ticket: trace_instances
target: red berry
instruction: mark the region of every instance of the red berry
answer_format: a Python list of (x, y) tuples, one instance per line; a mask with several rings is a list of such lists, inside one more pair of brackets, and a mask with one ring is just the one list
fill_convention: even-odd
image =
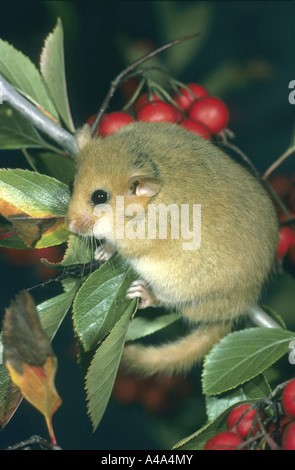
[(294, 418), (295, 418), (295, 379), (292, 379), (285, 387), (282, 396), (282, 406), (285, 412), (289, 417)]
[(285, 415), (284, 415), (280, 418), (278, 430), (274, 422), (271, 422), (271, 423), (268, 429), (268, 433), (271, 437), (274, 433), (274, 437), (276, 435), (277, 431), (278, 431), (281, 436), (283, 432), (284, 431), (286, 426), (290, 423), (291, 419), (291, 418)]
[(180, 124), (181, 126), (194, 133), (208, 140), (210, 140), (211, 135), (210, 132), (206, 126), (199, 122), (191, 119), (184, 119)]
[(180, 110), (174, 107), (174, 109), (176, 116), (176, 122), (178, 122), (182, 120), (183, 118), (182, 114), (181, 114)]
[(271, 185), (278, 195), (283, 199), (288, 195), (292, 187), (292, 182), (288, 175), (279, 174), (278, 175), (272, 176), (269, 181)]
[(140, 109), (147, 103), (151, 101), (156, 101), (161, 99), (155, 94), (150, 95), (148, 92), (139, 96), (139, 97), (135, 102), (133, 107), (135, 115), (137, 115)]
[(134, 120), (129, 114), (122, 112), (111, 112), (113, 113), (103, 115), (100, 125), (100, 132), (101, 136), (105, 137), (106, 136), (114, 133), (119, 129), (124, 126), (132, 122), (134, 122)]
[(226, 431), (215, 435), (208, 440), (205, 445), (204, 450), (238, 450), (236, 449), (239, 444), (243, 443), (243, 439), (235, 433), (230, 431)]
[(190, 83), (186, 86), (192, 91), (193, 95), (186, 89), (184, 88), (180, 88), (179, 93), (174, 94), (173, 98), (174, 100), (183, 111), (186, 112), (190, 109), (192, 105), (195, 100), (208, 95), (207, 90), (206, 92), (205, 88), (198, 84), (192, 83)]
[(192, 119), (202, 122), (209, 130), (212, 134), (217, 134), (225, 130), (227, 126), (229, 119), (229, 113), (227, 108), (225, 104), (220, 100), (214, 97), (207, 96), (209, 97), (204, 97), (194, 102), (188, 116)]
[(290, 219), (295, 219), (295, 214), (292, 212), (288, 211), (288, 217), (283, 213), (279, 215), (279, 221), (284, 222)]
[(95, 117), (95, 114), (91, 115), (87, 120), (86, 123), (89, 124), (90, 127), (93, 122)]
[(162, 101), (151, 101), (143, 106), (140, 110), (137, 116), (138, 121), (153, 122), (177, 122), (177, 114), (175, 108), (169, 104)]
[(287, 425), (283, 433), (282, 438), (282, 444), (283, 450), (295, 450), (295, 421), (293, 421)]
[(141, 396), (141, 400), (144, 405), (146, 409), (152, 412), (159, 412), (164, 410), (168, 407), (169, 403), (166, 392), (161, 386), (155, 384), (146, 388)]
[(117, 377), (113, 387), (112, 394), (117, 401), (121, 403), (130, 403), (138, 401), (138, 393), (139, 387), (138, 383), (131, 378), (127, 376)]
[[(245, 438), (247, 437), (251, 429), (256, 412), (254, 408), (245, 413), (245, 411), (251, 407), (251, 404), (244, 404), (238, 406), (231, 411), (227, 419), (227, 428), (232, 431), (236, 432), (240, 437)], [(258, 427), (256, 424), (253, 431), (253, 435), (257, 431)], [(244, 416), (241, 418), (242, 414)]]
[(280, 229), (279, 234), (279, 242), (277, 247), (276, 256), (277, 259), (281, 259), (285, 257), (291, 247), (295, 245), (295, 235), (294, 233), (289, 227), (285, 226)]

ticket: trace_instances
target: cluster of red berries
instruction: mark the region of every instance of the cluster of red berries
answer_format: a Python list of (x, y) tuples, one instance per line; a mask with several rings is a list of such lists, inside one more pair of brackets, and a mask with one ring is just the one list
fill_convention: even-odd
[[(186, 88), (181, 88), (171, 97), (175, 105), (164, 101), (155, 94), (143, 93), (135, 102), (133, 108), (133, 115), (123, 112), (118, 111), (104, 114), (95, 134), (104, 137), (115, 132), (121, 127), (135, 121), (150, 122), (168, 122), (177, 123), (192, 132), (197, 134), (205, 139), (210, 140), (211, 136), (220, 134), (226, 129), (229, 119), (229, 113), (225, 104), (219, 99), (208, 95), (208, 92), (200, 84), (191, 83), (186, 85)], [(91, 116), (86, 122), (91, 125), (95, 116)]]
[(276, 255), (277, 259), (282, 260), (287, 257), (289, 258), (291, 262), (295, 265), (295, 184), (295, 173), (290, 176), (280, 174), (270, 178), (269, 181), (273, 189), (277, 194), (283, 203), (289, 215), (287, 216), (282, 210), (281, 206), (273, 199), (278, 215), (280, 222), (285, 222), (289, 219), (294, 219), (294, 224), (281, 227), (279, 234), (279, 241)]
[(131, 374), (126, 374), (123, 369), (119, 369), (112, 392), (112, 396), (118, 402), (122, 404), (140, 403), (147, 411), (154, 413), (164, 413), (176, 407), (180, 400), (192, 393), (192, 385), (191, 380), (175, 376), (168, 377), (164, 375), (153, 377), (142, 378)]
[(203, 450), (246, 450), (250, 448), (261, 449), (265, 448), (273, 450), (295, 450), (295, 379), (291, 379), (284, 388), (279, 404), (280, 414), (279, 421), (276, 425), (271, 416), (269, 418), (264, 411), (257, 411), (254, 405), (248, 404), (239, 405), (232, 410), (229, 414), (226, 421), (227, 431), (221, 432), (208, 439)]

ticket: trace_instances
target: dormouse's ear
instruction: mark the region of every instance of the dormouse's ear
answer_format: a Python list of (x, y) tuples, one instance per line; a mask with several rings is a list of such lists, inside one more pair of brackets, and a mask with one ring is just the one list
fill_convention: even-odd
[(144, 196), (149, 198), (157, 194), (160, 190), (162, 185), (161, 184), (161, 180), (157, 178), (144, 176), (137, 176), (130, 179), (130, 184), (129, 186), (131, 194), (135, 195), (136, 196)]
[(85, 124), (81, 130), (78, 133), (76, 138), (77, 144), (79, 151), (81, 151), (86, 144), (91, 140), (91, 130), (89, 125), (87, 124)]

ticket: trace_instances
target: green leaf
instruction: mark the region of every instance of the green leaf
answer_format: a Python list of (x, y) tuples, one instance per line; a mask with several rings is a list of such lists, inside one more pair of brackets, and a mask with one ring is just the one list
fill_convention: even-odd
[(12, 109), (4, 103), (0, 105), (0, 149), (16, 149), (30, 147), (46, 147), (46, 142), (41, 137), (40, 135), (32, 125), (16, 111)]
[(28, 162), (31, 166), (33, 170), (45, 175), (53, 177), (62, 182), (68, 185), (73, 181), (75, 173), (75, 164), (73, 159), (64, 155), (56, 154), (52, 152), (44, 152), (32, 155), (27, 152), (29, 151), (24, 151), (24, 153)]
[(93, 260), (93, 247), (90, 240), (86, 239), (75, 234), (71, 234), (68, 239), (68, 247), (64, 257), (60, 264), (63, 266), (69, 266), (79, 264), (87, 264)]
[(176, 38), (180, 38), (198, 32), (202, 33), (195, 38), (190, 39), (179, 45), (170, 48), (165, 52), (166, 65), (167, 69), (179, 75), (183, 69), (189, 65), (192, 60), (194, 60), (207, 39), (212, 22), (213, 14), (213, 9), (209, 2), (193, 2), (183, 5), (177, 2), (153, 2), (153, 6), (155, 10), (156, 17), (161, 19), (161, 33), (164, 38), (164, 43), (171, 41)]
[(281, 325), (283, 329), (287, 329), (286, 324), (284, 320), (276, 311), (272, 309), (268, 306), (266, 305), (262, 305), (263, 310), (264, 310), (276, 321)]
[(214, 420), (210, 422), (205, 425), (200, 429), (194, 433), (187, 437), (183, 439), (174, 446), (172, 450), (179, 450), (183, 451), (192, 450), (204, 450), (204, 447), (208, 439), (209, 439), (218, 433), (226, 430), (226, 418), (230, 409), (225, 411)]
[(217, 396), (206, 396), (206, 409), (209, 422), (212, 421), (225, 410), (229, 408), (232, 404), (238, 403), (242, 401), (247, 401), (256, 400), (268, 396), (271, 391), (268, 383), (262, 374), (259, 374), (258, 376), (244, 384), (242, 386), (228, 392), (226, 392)]
[(47, 111), (58, 121), (58, 115), (56, 109), (48, 92), (45, 84), (38, 70), (28, 57), (8, 43), (0, 39), (0, 72), (9, 83), (25, 94), (26, 97), (31, 99), (35, 105)]
[(256, 376), (268, 368), (276, 361), (288, 352), (290, 341), (295, 339), (295, 333), (287, 330), (266, 328), (251, 328), (245, 330), (234, 332), (223, 338), (218, 344), (214, 346), (205, 359), (202, 380), (204, 393), (210, 395), (216, 395), (234, 388)]
[(28, 249), (23, 240), (17, 235), (13, 235), (9, 237), (4, 239), (0, 239), (0, 246), (4, 248), (21, 249)]
[(91, 364), (86, 377), (86, 386), (88, 402), (88, 410), (93, 426), (94, 431), (99, 424), (107, 406), (116, 376), (122, 353), (125, 341), (125, 337), (130, 321), (131, 316), (133, 315), (136, 307), (136, 302), (134, 299), (115, 325), (106, 339), (97, 350)]
[(59, 244), (67, 240), (69, 234), (65, 222), (65, 216), (70, 195), (68, 186), (53, 178), (26, 170), (2, 170), (0, 172), (0, 213), (10, 221), (18, 232), (21, 237), (29, 247), (41, 248)]
[[(66, 242), (69, 233), (66, 227), (66, 224), (59, 225), (59, 221), (57, 221), (54, 225), (52, 229), (49, 229), (46, 233), (46, 229), (40, 236), (40, 239), (36, 241), (36, 242), (33, 246), (38, 249), (45, 248), (62, 244), (62, 243)], [(23, 235), (22, 233), (23, 238), (25, 238)]]
[(46, 259), (42, 259), (43, 264), (52, 269), (56, 269), (62, 271), (64, 271), (66, 267), (75, 267), (75, 265), (81, 265), (81, 274), (83, 275), (84, 265), (93, 262), (93, 250), (92, 239), (86, 239), (75, 234), (70, 234), (67, 240), (67, 245), (68, 245), (63, 258), (60, 262), (56, 263), (54, 262), (50, 262)]
[[(11, 382), (8, 370), (6, 366), (0, 360), (0, 418), (1, 430), (4, 428), (11, 418), (22, 399), (22, 395), (17, 387)], [(1, 341), (0, 346), (1, 350), (3, 346)]]
[(170, 313), (161, 315), (160, 315), (153, 319), (151, 319), (144, 317), (135, 317), (132, 321), (128, 329), (126, 337), (126, 341), (133, 341), (140, 338), (150, 335), (168, 326), (181, 318), (181, 314), (175, 313)]
[(70, 111), (67, 93), (64, 58), (63, 37), (63, 27), (60, 18), (58, 18), (57, 24), (53, 32), (48, 35), (43, 48), (40, 59), (40, 69), (45, 81), (46, 81), (48, 87), (57, 109), (64, 122), (70, 131), (74, 132), (74, 127)]
[[(204, 447), (208, 439), (221, 432), (227, 430), (226, 425), (226, 421), (227, 417), (230, 412), (236, 405), (235, 403), (225, 410), (218, 416), (212, 421), (206, 424), (201, 428), (194, 433), (178, 442), (173, 448), (172, 450), (178, 450), (182, 451), (193, 450), (204, 450)], [(248, 400), (247, 403), (253, 403), (253, 400)], [(245, 402), (240, 402), (241, 405)]]
[(68, 186), (51, 177), (26, 170), (10, 170), (0, 169), (0, 197), (3, 207), (0, 205), (0, 211), (6, 217), (5, 212), (4, 203), (8, 203), (16, 209), (25, 213), (33, 217), (60, 216), (65, 216), (70, 195)]
[(126, 299), (126, 291), (135, 277), (131, 269), (123, 261), (118, 255), (91, 274), (80, 289), (76, 297), (73, 308), (74, 312), (74, 322), (77, 333), (86, 351), (94, 348), (97, 344), (110, 330), (128, 306), (131, 300)]
[(72, 304), (79, 284), (77, 280), (75, 280), (70, 289), (63, 293), (59, 295), (49, 299), (41, 303), (37, 306), (37, 310), (41, 320), (41, 324), (48, 337), (51, 339), (53, 338), (60, 326), (64, 318)]

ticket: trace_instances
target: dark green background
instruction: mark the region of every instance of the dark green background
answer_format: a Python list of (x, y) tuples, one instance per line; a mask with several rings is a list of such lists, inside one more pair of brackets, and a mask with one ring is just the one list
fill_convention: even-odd
[[(295, 109), (288, 101), (288, 83), (295, 78), (295, 34), (294, 29), (295, 2), (258, 1), (226, 2), (206, 2), (212, 9), (212, 20), (207, 38), (198, 54), (177, 78), (185, 82), (201, 82), (211, 75), (214, 70), (227, 61), (242, 64), (252, 59), (265, 61), (269, 65), (271, 73), (267, 79), (257, 81), (246, 87), (236, 87), (229, 89), (221, 97), (228, 105), (231, 116), (230, 127), (236, 135), (235, 143), (250, 157), (261, 172), (288, 147), (294, 127)], [(64, 26), (66, 67), (69, 96), (75, 123), (78, 128), (90, 114), (96, 112), (109, 87), (110, 82), (126, 65), (117, 46), (118, 35), (126, 35), (132, 40), (150, 40), (157, 48), (165, 42), (162, 26), (154, 2), (146, 1), (130, 2), (122, 1), (88, 2), (11, 2), (0, 2), (0, 37), (24, 52), (37, 64), (44, 39), (55, 26), (57, 17), (61, 17)], [(54, 418), (54, 426), (57, 438), (64, 449), (168, 449), (179, 439), (196, 430), (204, 421), (204, 407), (200, 391), (200, 370), (196, 370), (193, 376), (195, 387), (194, 396), (168, 417), (153, 415), (138, 405), (121, 406), (112, 400), (99, 429), (93, 435), (86, 412), (83, 391), (83, 383), (70, 351), (72, 334), (71, 320), (69, 316), (56, 338), (54, 345), (59, 361), (57, 387), (63, 399), (63, 405)], [(0, 449), (35, 434), (47, 435), (41, 415), (24, 402), (0, 437)], [(2, 253), (0, 257), (1, 267), (1, 289), (0, 308), (2, 314), (17, 291), (39, 282), (30, 268), (13, 268)], [(286, 300), (284, 304), (275, 297), (270, 299), (276, 307), (282, 306), (282, 313), (288, 311), (290, 300), (288, 296), (291, 290), (293, 297), (294, 285), (292, 278), (286, 277), (278, 289)], [(1, 151), (0, 155), (1, 167), (25, 167), (26, 163), (20, 152)], [(50, 288), (44, 288), (36, 292), (36, 298), (49, 298), (52, 294)], [(290, 158), (281, 170), (288, 173), (295, 171), (294, 159)], [(122, 104), (122, 97), (118, 93), (112, 103), (113, 109), (118, 109)], [(180, 8), (185, 9), (195, 2), (177, 2)], [(292, 314), (288, 319), (292, 324)]]

